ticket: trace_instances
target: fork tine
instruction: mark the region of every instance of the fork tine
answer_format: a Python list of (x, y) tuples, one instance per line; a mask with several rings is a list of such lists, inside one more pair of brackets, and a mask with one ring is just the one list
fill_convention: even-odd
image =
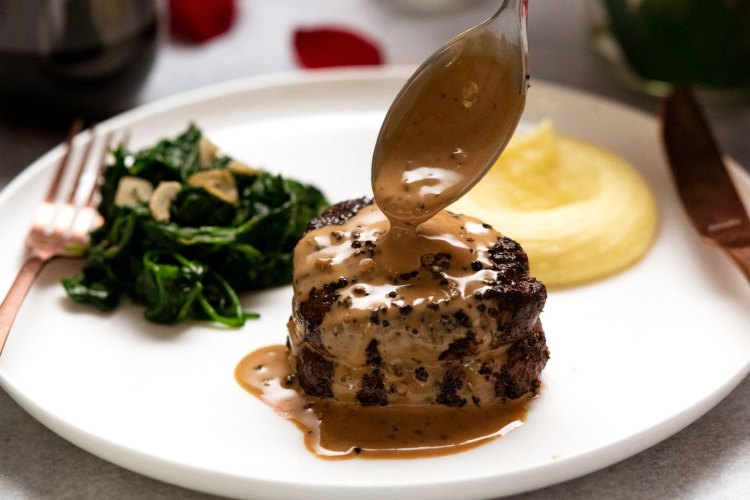
[(96, 124), (92, 124), (89, 129), (90, 137), (84, 148), (83, 154), (78, 163), (78, 167), (66, 201), (70, 204), (74, 204), (82, 175), (87, 166), (96, 137)]
[(129, 129), (127, 129), (123, 131), (123, 136), (120, 142), (123, 147), (127, 147), (131, 138), (131, 133)]
[[(115, 130), (111, 130), (106, 133), (101, 141), (101, 149), (98, 162), (95, 167), (94, 178), (82, 205), (78, 207), (64, 233), (77, 240), (85, 240), (91, 230), (102, 222), (102, 217), (96, 212), (95, 201), (100, 187), (107, 161), (107, 157), (110, 152), (115, 134)], [(92, 149), (92, 144), (97, 141), (96, 135), (92, 126), (91, 140), (87, 147), (84, 158), (79, 170), (73, 192), (68, 203), (69, 206), (74, 205), (78, 186), (83, 173), (89, 163), (89, 157)], [(126, 144), (129, 139), (129, 131), (124, 131), (121, 144)]]
[(70, 225), (69, 231), (71, 240), (76, 241), (83, 241), (88, 239), (88, 236), (91, 230), (98, 226), (103, 220), (100, 214), (98, 214), (92, 207), (84, 207), (77, 211)]
[[(102, 150), (96, 179), (94, 184), (85, 203), (85, 206), (93, 207), (95, 198), (98, 191), (98, 189), (103, 181), (103, 173), (107, 163), (107, 155), (110, 153), (114, 138), (115, 131), (111, 130), (105, 135), (104, 141), (104, 145)], [(123, 134), (121, 139), (119, 145), (126, 148), (130, 139), (130, 130), (126, 130), (121, 132)]]
[(68, 166), (72, 148), (72, 142), (74, 138), (83, 128), (83, 121), (77, 118), (72, 125), (65, 142), (65, 151), (63, 156), (59, 163), (53, 178), (44, 201), (51, 203), (55, 201), (64, 173)]
[(107, 156), (110, 150), (114, 135), (114, 131), (111, 130), (105, 134), (103, 141), (104, 142), (98, 164), (96, 175), (90, 191), (85, 201), (84, 206), (90, 207), (94, 207), (94, 201), (102, 180), (104, 169), (106, 165)]
[[(54, 203), (66, 172), (69, 165), (77, 162), (77, 167), (70, 185), (68, 194), (63, 202), (56, 204), (55, 212), (52, 221), (51, 233), (61, 237), (69, 237), (78, 216), (79, 211), (76, 205), (76, 197), (79, 193), (82, 176), (87, 167), (93, 146), (96, 141), (96, 126), (94, 123), (88, 132), (87, 141), (83, 147), (83, 152), (72, 160), (73, 152), (72, 142), (74, 138), (74, 133), (69, 137), (66, 145), (67, 149), (53, 180), (53, 186), (56, 194), (48, 194), (48, 203)], [(81, 128), (80, 120), (75, 121), (71, 132)]]
[(75, 239), (83, 240), (86, 239), (90, 231), (99, 225), (103, 220), (100, 214), (98, 214), (95, 208), (95, 201), (103, 180), (104, 170), (107, 163), (107, 157), (110, 152), (115, 132), (113, 129), (104, 134), (103, 143), (96, 169), (95, 177), (88, 194), (83, 204), (78, 211), (71, 225), (71, 236)]
[[(95, 201), (103, 180), (103, 173), (107, 163), (107, 157), (110, 152), (116, 134), (116, 130), (110, 130), (104, 136), (96, 169), (94, 180), (84, 202), (77, 210), (67, 230), (74, 239), (86, 239), (90, 231), (102, 222), (102, 217), (97, 212), (95, 208)], [(121, 131), (122, 136), (120, 140), (120, 145), (126, 148), (130, 138), (130, 130)], [(93, 143), (95, 139), (92, 127), (92, 137), (91, 142)], [(82, 176), (79, 175), (77, 181)]]

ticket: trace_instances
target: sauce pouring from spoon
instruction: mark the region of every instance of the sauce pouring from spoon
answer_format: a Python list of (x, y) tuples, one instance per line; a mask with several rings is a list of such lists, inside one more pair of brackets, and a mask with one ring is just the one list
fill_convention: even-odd
[(403, 242), (416, 239), (416, 227), (455, 201), (477, 183), (492, 166), (510, 139), (519, 121), (524, 107), (528, 84), (525, 0), (503, 0), (501, 7), (491, 18), (458, 36), (436, 52), (422, 64), (404, 86), (391, 105), (378, 136), (372, 163), (372, 185), (376, 203), (389, 220), (390, 229), (381, 242), (389, 255), (398, 246), (400, 252), (408, 246)]

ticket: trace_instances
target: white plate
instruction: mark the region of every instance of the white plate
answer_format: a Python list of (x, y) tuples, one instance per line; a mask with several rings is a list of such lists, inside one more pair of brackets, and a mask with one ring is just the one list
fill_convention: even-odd
[[(0, 362), (1, 384), (25, 409), (51, 429), (86, 450), (134, 471), (190, 488), (237, 497), (290, 498), (299, 497), (358, 498), (464, 498), (493, 497), (540, 487), (593, 471), (645, 449), (692, 422), (719, 401), (744, 377), (750, 366), (750, 287), (722, 254), (698, 243), (677, 203), (663, 163), (654, 118), (600, 99), (535, 81), (523, 121), (528, 126), (550, 116), (560, 131), (612, 149), (629, 159), (644, 174), (659, 197), (661, 226), (657, 241), (645, 259), (624, 273), (600, 282), (550, 294), (543, 317), (552, 357), (543, 374), (543, 394), (534, 402), (525, 425), (501, 439), (460, 454), (428, 459), (323, 461), (305, 451), (300, 432), (238, 386), (232, 377), (237, 361), (259, 346), (283, 342), (292, 293), (285, 287), (245, 297), (246, 305), (262, 312), (262, 319), (237, 332), (196, 324), (165, 328), (143, 321), (141, 308), (126, 305), (108, 316), (68, 303), (57, 280), (75, 270), (75, 264), (57, 263), (45, 271), (25, 302)], [(134, 146), (146, 145), (196, 120), (219, 145), (240, 159), (320, 185), (332, 201), (369, 193), (369, 161), (383, 114), (409, 72), (396, 68), (299, 74), (242, 81), (190, 93), (128, 112), (104, 124), (103, 128), (131, 128)], [(21, 262), (23, 238), (33, 209), (62, 150), (57, 148), (36, 162), (0, 195), (0, 225), (3, 229), (0, 291), (8, 287)]]

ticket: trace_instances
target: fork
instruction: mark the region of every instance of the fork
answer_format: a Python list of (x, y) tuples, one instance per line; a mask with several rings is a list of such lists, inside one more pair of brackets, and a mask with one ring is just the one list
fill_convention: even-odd
[[(75, 121), (67, 137), (63, 155), (56, 169), (44, 200), (36, 209), (33, 219), (32, 227), (26, 239), (26, 258), (17, 276), (0, 307), (0, 353), (1, 355), (9, 333), (18, 311), (33, 282), (45, 265), (54, 258), (63, 257), (67, 258), (82, 257), (80, 249), (87, 244), (89, 231), (101, 223), (102, 219), (95, 207), (96, 198), (101, 174), (101, 170), (111, 146), (114, 133), (110, 131), (104, 136), (101, 157), (96, 167), (95, 177), (90, 188), (84, 187), (83, 178), (89, 164), (94, 144), (98, 137), (93, 126), (89, 131), (89, 138), (83, 146), (82, 154), (73, 147), (74, 138), (82, 131), (83, 125), (82, 121)], [(74, 176), (68, 194), (58, 201), (58, 198), (67, 173), (74, 171), (70, 168), (75, 168)], [(73, 160), (74, 152), (79, 152), (80, 158), (77, 162)], [(127, 143), (127, 135), (122, 141)]]

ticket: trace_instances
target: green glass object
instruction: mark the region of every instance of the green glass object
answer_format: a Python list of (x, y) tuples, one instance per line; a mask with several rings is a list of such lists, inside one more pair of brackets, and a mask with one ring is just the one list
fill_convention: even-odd
[(643, 83), (647, 90), (654, 90), (674, 84), (690, 85), (708, 89), (750, 89), (750, 0), (597, 0), (593, 6), (595, 15), (594, 34), (595, 45), (610, 59), (620, 59)]

